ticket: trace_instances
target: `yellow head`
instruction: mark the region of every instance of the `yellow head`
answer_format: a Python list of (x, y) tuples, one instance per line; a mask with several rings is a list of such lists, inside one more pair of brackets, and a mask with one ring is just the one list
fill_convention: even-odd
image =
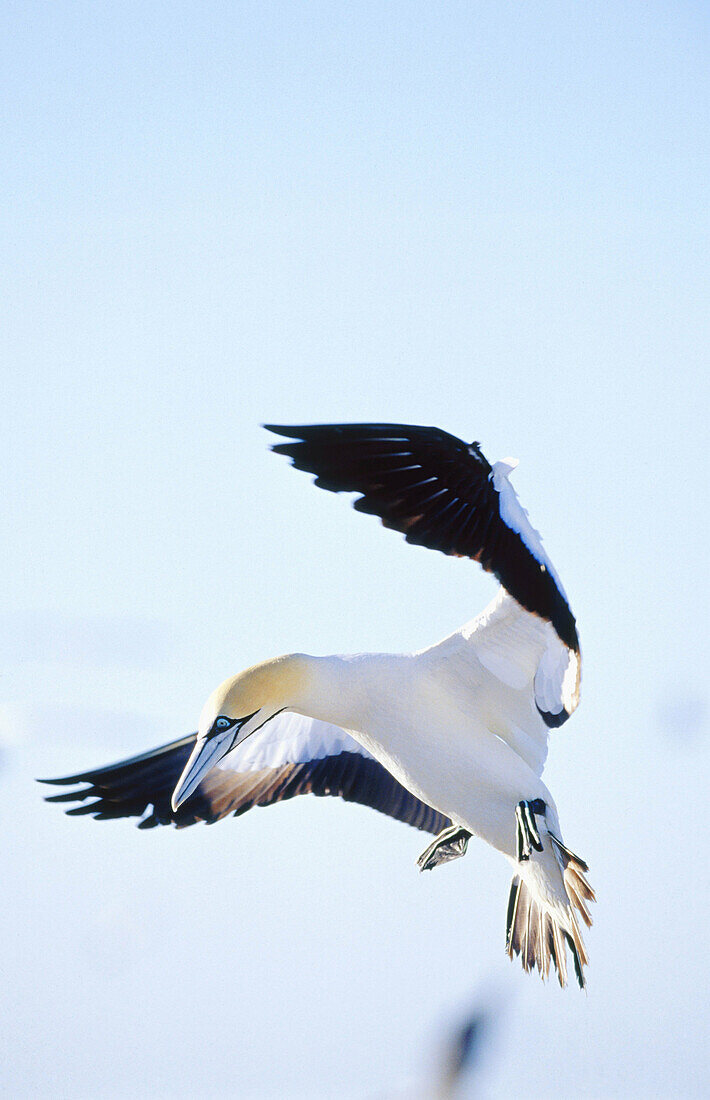
[(173, 793), (172, 804), (174, 810), (192, 794), (203, 778), (224, 755), (239, 745), (276, 715), (287, 709), (296, 708), (307, 684), (308, 663), (305, 655), (293, 654), (270, 660), (254, 666), (224, 681), (209, 697), (202, 711), (196, 743)]

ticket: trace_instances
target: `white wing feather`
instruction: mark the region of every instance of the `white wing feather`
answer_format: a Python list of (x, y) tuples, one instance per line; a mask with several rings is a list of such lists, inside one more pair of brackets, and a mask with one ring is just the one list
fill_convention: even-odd
[(494, 733), (509, 744), (539, 776), (542, 772), (548, 749), (549, 728), (540, 711), (552, 716), (572, 713), (578, 702), (579, 656), (563, 644), (549, 622), (525, 610), (502, 588), (496, 598), (484, 612), (422, 655), (437, 665), (437, 674), (448, 681), (450, 690), (456, 694), (458, 681), (465, 693), (462, 698), (476, 697), (476, 708)]
[(341, 727), (292, 712), (283, 712), (272, 719), (252, 737), (230, 752), (216, 765), (218, 769), (242, 773), (276, 768), (289, 763), (303, 763), (346, 752), (357, 753), (365, 757), (370, 757), (369, 753)]

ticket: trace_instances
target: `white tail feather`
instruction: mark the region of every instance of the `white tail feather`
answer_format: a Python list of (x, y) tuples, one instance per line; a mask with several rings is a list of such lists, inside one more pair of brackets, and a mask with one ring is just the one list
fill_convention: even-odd
[(508, 905), (506, 951), (510, 958), (519, 955), (525, 972), (537, 968), (545, 981), (549, 975), (551, 962), (555, 969), (561, 986), (566, 987), (568, 978), (567, 961), (567, 947), (572, 957), (576, 977), (581, 989), (585, 987), (584, 966), (588, 965), (588, 956), (579, 930), (576, 913), (589, 928), (592, 922), (586, 902), (595, 901), (595, 895), (584, 874), (588, 869), (583, 861), (548, 833), (560, 867), (567, 899), (566, 909), (561, 910), (544, 899), (519, 874), (513, 878)]

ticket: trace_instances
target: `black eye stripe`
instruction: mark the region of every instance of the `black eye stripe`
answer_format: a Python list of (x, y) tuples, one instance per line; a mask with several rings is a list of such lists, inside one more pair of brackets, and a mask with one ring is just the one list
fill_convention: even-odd
[(208, 734), (208, 738), (222, 733), (229, 729), (236, 724), (237, 719), (230, 719), (225, 716), (218, 716), (215, 720)]
[(230, 729), (236, 727), (235, 733), (258, 712), (254, 712), (241, 718), (229, 718), (224, 715), (220, 715), (215, 719), (207, 737), (209, 739)]

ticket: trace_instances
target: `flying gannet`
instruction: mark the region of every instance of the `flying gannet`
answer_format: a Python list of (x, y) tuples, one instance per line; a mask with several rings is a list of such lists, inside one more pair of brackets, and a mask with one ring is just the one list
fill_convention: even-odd
[(91, 814), (100, 819), (138, 815), (140, 828), (208, 822), (305, 793), (337, 796), (367, 805), (436, 836), (417, 861), (422, 871), (463, 855), (472, 834), (488, 842), (511, 862), (514, 874), (508, 903), (506, 951), (547, 978), (551, 962), (563, 987), (567, 980), (567, 948), (582, 988), (587, 957), (576, 916), (591, 926), (588, 904), (595, 896), (584, 875), (588, 866), (563, 843), (555, 802), (541, 778), (550, 730), (563, 724), (578, 705), (581, 661), (575, 620), (558, 576), (509, 481), (513, 459), (489, 464), (476, 441), (469, 444), (437, 428), (391, 424), (346, 424), (267, 428), (289, 440), (272, 447), (327, 490), (358, 493), (355, 509), (375, 515), (414, 544), (473, 559), (498, 578), (502, 589), (483, 613), (440, 642), (416, 653), (313, 656), (292, 653), (257, 665), (225, 681), (208, 697), (195, 734), (111, 766), (44, 783), (89, 785), (50, 797), (47, 801), (88, 802), (67, 810), (71, 814)]

